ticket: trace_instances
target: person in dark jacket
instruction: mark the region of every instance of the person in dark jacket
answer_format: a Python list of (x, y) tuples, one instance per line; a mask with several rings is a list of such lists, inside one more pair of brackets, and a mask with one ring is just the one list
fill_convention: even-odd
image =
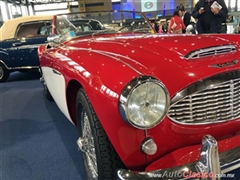
[(166, 21), (162, 21), (162, 31), (163, 33), (167, 33), (168, 31), (167, 21), (165, 20)]
[[(183, 22), (184, 23), (186, 27), (190, 24), (191, 24), (191, 16), (189, 12), (185, 11), (184, 7), (183, 6), (179, 8), (180, 10)], [(183, 29), (183, 33), (186, 33), (186, 31), (187, 30)]]
[[(223, 22), (225, 22), (228, 14), (228, 10), (224, 1), (224, 0), (199, 0), (196, 4), (194, 10), (193, 9), (192, 16), (197, 19), (198, 19), (196, 27), (198, 34), (209, 33), (221, 33), (222, 25)], [(215, 1), (223, 8), (220, 9), (211, 7), (214, 2)]]

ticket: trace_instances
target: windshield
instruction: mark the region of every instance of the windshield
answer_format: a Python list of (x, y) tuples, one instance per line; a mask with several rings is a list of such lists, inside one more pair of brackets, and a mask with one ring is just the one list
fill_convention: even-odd
[(56, 16), (56, 31), (63, 41), (76, 37), (89, 35), (96, 36), (100, 34), (110, 34), (135, 33), (155, 33), (149, 22), (142, 13), (138, 12), (126, 11), (103, 11), (105, 12), (76, 13), (64, 14)]

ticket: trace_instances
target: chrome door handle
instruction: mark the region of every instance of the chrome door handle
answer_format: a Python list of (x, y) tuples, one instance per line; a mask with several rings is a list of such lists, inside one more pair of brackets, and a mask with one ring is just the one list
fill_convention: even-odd
[(18, 42), (17, 43), (13, 43), (12, 46), (17, 47), (15, 46), (20, 46), (22, 44)]

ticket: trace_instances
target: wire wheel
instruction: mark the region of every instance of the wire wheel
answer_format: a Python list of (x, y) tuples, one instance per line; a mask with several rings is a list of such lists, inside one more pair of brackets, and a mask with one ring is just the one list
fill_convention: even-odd
[(97, 165), (96, 154), (95, 150), (94, 141), (92, 133), (88, 116), (84, 108), (82, 109), (81, 118), (81, 123), (82, 137), (79, 137), (78, 141), (77, 142), (79, 148), (84, 154), (87, 165), (89, 168), (89, 172), (92, 178), (93, 179), (97, 179), (98, 175)]
[(84, 165), (85, 163), (86, 176), (88, 180), (113, 180), (117, 179), (117, 172), (118, 168), (125, 168), (118, 156), (116, 152), (108, 138), (94, 110), (91, 105), (87, 96), (83, 89), (80, 89), (78, 92), (76, 102), (77, 124), (79, 135), (77, 142), (79, 148), (83, 153)]

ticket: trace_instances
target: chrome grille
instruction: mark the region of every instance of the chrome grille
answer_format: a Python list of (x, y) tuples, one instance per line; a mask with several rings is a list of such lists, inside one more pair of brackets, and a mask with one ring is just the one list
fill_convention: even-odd
[[(181, 98), (176, 102), (172, 104), (168, 112), (168, 117), (172, 120), (178, 123), (185, 124), (201, 124), (216, 123), (226, 121), (233, 120), (240, 117), (240, 76), (239, 78), (227, 80), (228, 81), (221, 82), (215, 79), (214, 81), (210, 80), (201, 82), (201, 87), (206, 87), (205, 89), (203, 88), (199, 91), (194, 92)], [(188, 87), (187, 91), (194, 89), (196, 90), (200, 88), (196, 86), (189, 89)]]
[(224, 46), (219, 46), (206, 48), (197, 50), (191, 52), (186, 55), (185, 54), (185, 58), (189, 60), (197, 58), (199, 58), (203, 57), (216, 55), (221, 54), (236, 52), (237, 50), (236, 46), (232, 45), (222, 45)]

